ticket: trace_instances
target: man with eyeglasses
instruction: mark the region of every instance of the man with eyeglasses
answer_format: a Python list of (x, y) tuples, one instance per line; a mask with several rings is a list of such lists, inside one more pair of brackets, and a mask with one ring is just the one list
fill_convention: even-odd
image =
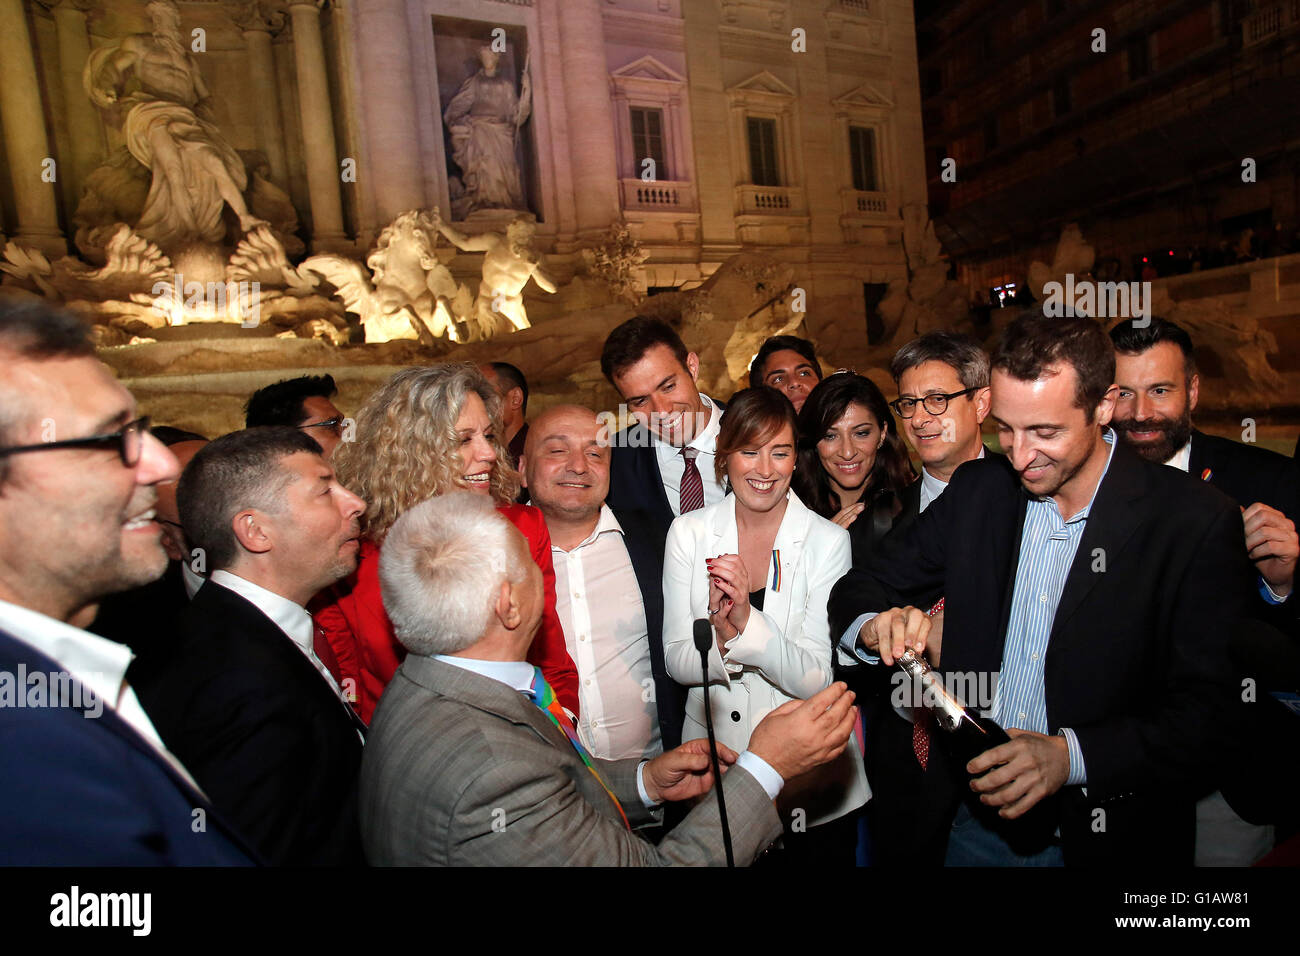
[[(970, 337), (944, 330), (925, 334), (901, 347), (891, 362), (891, 373), (899, 389), (899, 398), (890, 403), (922, 465), (920, 477), (899, 494), (899, 510), (885, 539), (898, 539), (943, 494), (959, 465), (988, 456), (981, 437), (981, 425), (990, 410), (990, 357)], [(924, 771), (916, 753), (926, 748), (924, 716), (911, 708), (895, 708), (892, 675), (882, 669), (866, 667), (845, 652), (837, 657), (837, 673), (862, 688), (867, 769), (874, 795), (866, 811), (875, 866), (914, 865), (916, 848), (908, 830), (896, 824), (905, 813), (920, 813), (931, 830), (939, 827), (938, 817), (924, 817), (928, 810), (940, 815), (941, 808), (927, 806), (922, 799)], [(832, 630), (851, 646), (868, 615), (862, 613), (861, 591), (871, 583), (866, 568), (856, 567), (834, 586), (829, 605)], [(936, 638), (942, 634), (944, 615), (942, 601), (927, 608)]]
[(280, 381), (259, 390), (250, 397), (245, 408), (245, 428), (272, 425), (285, 425), (301, 429), (321, 445), (325, 460), (330, 461), (337, 446), (344, 438), (345, 416), (330, 400), (339, 393), (332, 375), (325, 374), (317, 376), (306, 376)]
[[(944, 330), (925, 334), (902, 347), (895, 355), (889, 368), (899, 390), (899, 398), (890, 404), (902, 421), (903, 430), (922, 465), (921, 479), (910, 495), (904, 495), (905, 510), (919, 515), (944, 491), (957, 468), (965, 462), (985, 456), (980, 428), (990, 409), (989, 358), (970, 337)], [(914, 498), (916, 508), (907, 507)]]
[(86, 327), (76, 318), (35, 302), (0, 304), (0, 610), (0, 741), (0, 865), (226, 865), (250, 863), (241, 840), (231, 832), (178, 760), (168, 752), (125, 676), (132, 654), (126, 646), (84, 631), (104, 596), (146, 583), (162, 574), (167, 561), (154, 515), (157, 484), (177, 478), (176, 458), (148, 432), (148, 419), (138, 417), (132, 396), (95, 357)]

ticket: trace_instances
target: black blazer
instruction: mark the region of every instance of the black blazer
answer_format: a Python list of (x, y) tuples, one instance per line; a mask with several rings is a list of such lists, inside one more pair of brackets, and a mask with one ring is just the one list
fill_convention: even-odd
[[(155, 647), (164, 647), (173, 641), (177, 633), (177, 619), (189, 602), (179, 561), (170, 561), (162, 577), (139, 587), (108, 596), (100, 603), (96, 617), (87, 630), (128, 646), (138, 655), (150, 654)], [(131, 683), (136, 683), (134, 670), (129, 676)]]
[[(1282, 512), (1294, 521), (1300, 511), (1300, 489), (1297, 485), (1298, 472), (1295, 460), (1258, 446), (1246, 444), (1193, 430), (1188, 472), (1194, 479), (1207, 481), (1223, 491), (1243, 508), (1257, 502), (1262, 502)], [(1212, 472), (1208, 478), (1201, 479), (1206, 468)]]
[[(1300, 790), (1300, 770), (1293, 761), (1276, 760), (1278, 753), (1295, 753), (1300, 736), (1294, 716), (1280, 709), (1265, 693), (1273, 669), (1251, 658), (1248, 648), (1237, 647), (1238, 635), (1233, 634), (1233, 660), (1250, 662), (1236, 671), (1237, 678), (1252, 678), (1259, 689), (1255, 699), (1242, 701), (1235, 709), (1235, 729), (1241, 745), (1233, 750), (1234, 759), (1221, 789), (1237, 815), (1253, 823), (1283, 821), (1295, 816), (1296, 793)], [(1282, 512), (1290, 519), (1300, 524), (1300, 475), (1295, 460), (1259, 447), (1193, 431), (1188, 473), (1221, 489), (1243, 509), (1259, 501)], [(1293, 597), (1280, 606), (1263, 601), (1254, 585), (1247, 601), (1253, 615), (1280, 632), (1279, 643), (1296, 648), (1300, 637), (1300, 599)], [(1239, 637), (1247, 642), (1259, 631), (1245, 630)]]
[(271, 863), (279, 865), (357, 865), (363, 862), (357, 816), (357, 788), (362, 746), (356, 719), (294, 643), (254, 605), (227, 588), (208, 581), (180, 617), (181, 634), (166, 656), (142, 668), (137, 693), (169, 750), (177, 755), (212, 799)]
[[(1194, 429), (1191, 444), (1188, 472), (1194, 479), (1206, 481), (1225, 493), (1242, 508), (1261, 502), (1280, 511), (1293, 521), (1300, 524), (1300, 473), (1296, 461), (1266, 449), (1206, 434)], [(1295, 632), (1297, 616), (1300, 612), (1300, 601), (1290, 600), (1280, 607), (1269, 606), (1271, 612), (1262, 617), (1271, 624)]]
[(675, 517), (664, 489), (651, 434), (645, 426), (639, 423), (633, 423), (616, 434), (611, 452), (610, 483), (607, 503), (613, 511), (640, 510), (648, 516), (661, 551), (668, 529)]
[[(651, 433), (643, 424), (635, 422), (614, 435), (611, 452), (610, 485), (606, 503), (615, 511), (635, 509), (646, 512), (649, 516), (661, 546), (676, 515), (665, 492)], [(725, 411), (725, 403), (710, 398), (721, 411)]]
[(657, 532), (654, 520), (648, 513), (636, 510), (614, 510), (615, 516), (624, 532), (623, 538), (640, 588), (646, 616), (651, 663), (662, 742), (665, 751), (675, 748), (681, 741), (686, 695), (686, 689), (667, 675), (662, 639), (663, 609), (662, 575), (664, 540)]
[[(0, 866), (207, 866), (252, 865), (254, 854), (213, 808), (159, 753), (107, 705), (96, 715), (96, 707), (0, 707), (0, 804)], [(13, 675), (22, 667), (28, 675), (66, 672), (62, 666), (19, 639), (0, 631), (0, 670)]]
[[(1069, 726), (1077, 734), (1086, 764), (1087, 788), (1066, 787), (1056, 804), (1067, 863), (1191, 862), (1194, 799), (1211, 789), (1227, 745), (1220, 728), (1230, 694), (1225, 637), (1241, 617), (1253, 572), (1242, 548), (1239, 511), (1223, 494), (1166, 466), (1148, 464), (1121, 443), (1099, 488), (1055, 615), (1045, 662), (1045, 695), (1050, 733)], [(878, 549), (867, 570), (853, 570), (835, 587), (829, 604), (833, 633), (841, 633), (861, 613), (907, 604), (924, 608), (945, 597), (942, 671), (976, 674), (999, 672), (1028, 497), (1005, 458), (986, 458), (960, 467), (947, 490), (903, 535), (892, 536)], [(933, 748), (924, 787), (931, 798), (942, 788), (948, 821), (967, 789), (960, 769), (948, 766), (940, 748)], [(1104, 809), (1105, 829), (1095, 827), (1095, 809)]]

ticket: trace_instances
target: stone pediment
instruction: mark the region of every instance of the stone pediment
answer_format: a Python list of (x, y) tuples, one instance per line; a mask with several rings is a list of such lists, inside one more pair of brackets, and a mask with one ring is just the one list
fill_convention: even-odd
[(679, 84), (686, 83), (686, 78), (650, 55), (646, 55), (610, 73), (615, 81), (626, 80), (647, 80)]
[(770, 71), (764, 70), (744, 81), (731, 87), (726, 91), (730, 94), (763, 94), (793, 98), (798, 94)]
[(842, 110), (848, 110), (865, 108), (876, 109), (891, 109), (895, 106), (892, 97), (888, 95), (889, 85), (885, 82), (878, 85), (869, 82), (862, 84), (845, 94), (832, 100), (832, 105)]

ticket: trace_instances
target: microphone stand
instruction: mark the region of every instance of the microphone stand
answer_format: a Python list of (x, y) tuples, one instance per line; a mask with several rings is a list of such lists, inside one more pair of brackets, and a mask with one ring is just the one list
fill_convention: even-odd
[(735, 865), (731, 837), (729, 829), (722, 785), (718, 754), (713, 724), (711, 703), (709, 697), (708, 656), (710, 647), (713, 642), (713, 629), (708, 619), (695, 619), (693, 626), (693, 637), (696, 648), (701, 653), (706, 728), (715, 783), (714, 787), (717, 798), (727, 866), (733, 869)]

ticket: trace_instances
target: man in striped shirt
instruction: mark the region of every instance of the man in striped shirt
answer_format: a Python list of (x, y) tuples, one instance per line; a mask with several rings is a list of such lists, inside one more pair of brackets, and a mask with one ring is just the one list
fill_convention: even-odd
[[(1013, 738), (960, 766), (931, 750), (922, 800), (948, 809), (947, 863), (961, 865), (1051, 865), (1063, 862), (1190, 861), (1193, 806), (1225, 745), (1219, 728), (1228, 695), (1222, 634), (1239, 620), (1251, 573), (1240, 543), (1240, 517), (1228, 498), (1178, 472), (1149, 464), (1114, 439), (1109, 423), (1116, 403), (1114, 351), (1103, 330), (1092, 320), (1027, 315), (1010, 325), (992, 359), (992, 415), (1008, 459), (971, 462), (956, 473), (949, 488), (903, 536), (893, 536), (873, 558), (858, 611), (881, 611), (841, 644), (863, 661), (890, 664), (908, 647), (921, 649), (946, 678), (997, 678), (990, 714)], [(1012, 824), (1041, 803), (1057, 824), (1027, 849)], [(930, 643), (926, 609), (942, 594), (946, 618), (941, 642)]]

